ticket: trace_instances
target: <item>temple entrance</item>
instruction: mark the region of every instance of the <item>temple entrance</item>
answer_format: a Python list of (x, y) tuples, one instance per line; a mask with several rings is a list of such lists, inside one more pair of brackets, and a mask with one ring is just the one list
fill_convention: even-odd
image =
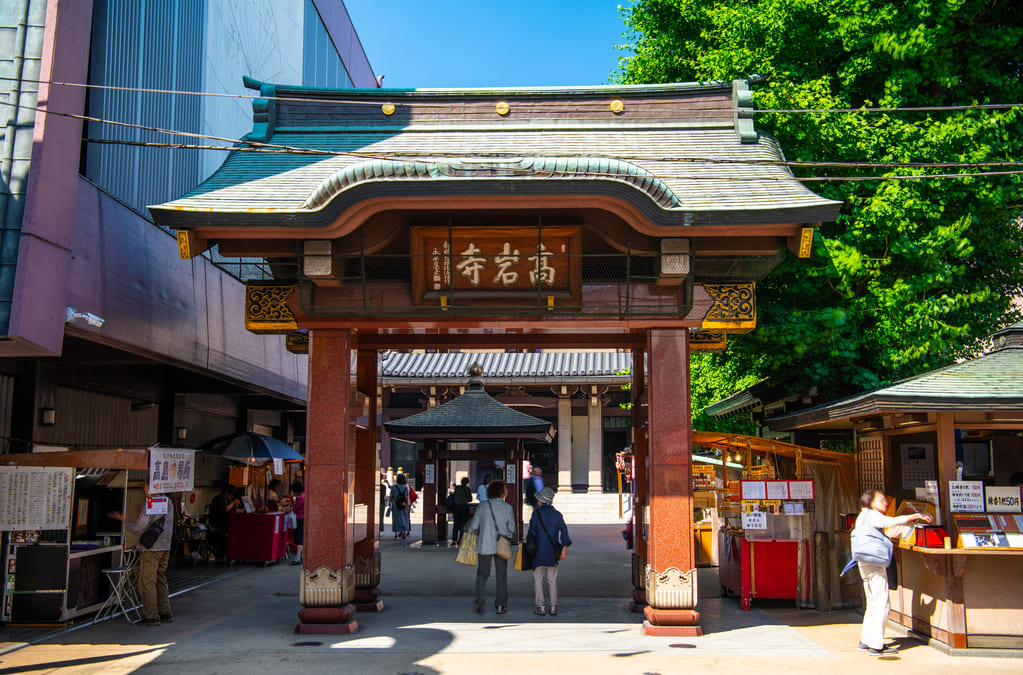
[[(559, 352), (582, 349), (629, 356), (630, 410), (625, 415), (634, 459), (632, 598), (645, 607), (645, 631), (656, 636), (700, 634), (693, 538), (689, 364), (690, 351), (723, 349), (727, 334), (751, 331), (756, 325), (756, 284), (788, 255), (809, 256), (816, 224), (834, 218), (841, 204), (818, 197), (791, 176), (774, 139), (760, 136), (752, 125), (752, 97), (745, 82), (572, 89), (450, 90), (413, 91), (311, 89), (247, 81), (260, 95), (254, 102), (253, 148), (238, 148), (208, 181), (177, 201), (149, 207), (157, 224), (176, 230), (182, 259), (193, 258), (215, 245), (220, 256), (241, 258), (251, 275), (244, 302), (247, 329), (284, 335), (288, 350), (309, 353), (306, 474), (307, 508), (298, 633), (336, 633), (355, 630), (354, 611), (380, 611), (380, 545), (376, 514), (381, 445), (403, 452), (412, 446), (424, 486), (441, 447), (391, 441), (381, 434), (381, 400), (396, 393), (381, 389), (380, 354), (453, 354), (471, 364), (477, 349), (536, 359), (537, 373)], [(564, 492), (599, 494), (607, 487), (606, 454), (623, 439), (602, 426), (607, 383), (590, 362), (571, 365), (578, 382), (547, 385), (546, 419), (558, 422), (544, 475)], [(445, 387), (461, 387), (465, 372), (424, 392), (432, 409)], [(516, 463), (526, 447), (515, 445)]]

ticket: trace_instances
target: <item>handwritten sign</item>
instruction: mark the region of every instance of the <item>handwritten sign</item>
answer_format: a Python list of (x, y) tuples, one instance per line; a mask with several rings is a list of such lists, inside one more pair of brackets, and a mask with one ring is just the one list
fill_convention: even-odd
[(187, 492), (193, 490), (194, 480), (194, 464), (195, 454), (194, 450), (153, 447), (149, 452), (149, 483), (150, 491), (154, 493)]
[(793, 480), (788, 482), (789, 494), (789, 499), (794, 500), (814, 500), (814, 485), (812, 480)]
[(951, 512), (984, 512), (985, 508), (984, 490), (983, 481), (949, 481), (949, 506)]
[(425, 465), (424, 470), (424, 484), (434, 484), (435, 480), (435, 465), (431, 463)]
[(748, 530), (767, 530), (767, 522), (766, 513), (761, 511), (756, 511), (754, 512), (742, 514), (742, 528)]
[(515, 466), (513, 463), (509, 463), (506, 467), (506, 485), (512, 485), (516, 484), (516, 475)]
[(55, 468), (4, 466), (0, 468), (0, 530), (67, 530), (70, 524), (71, 501), (75, 470), (68, 468)]
[(767, 499), (774, 500), (785, 500), (789, 499), (789, 490), (787, 481), (778, 481), (767, 481), (766, 486), (766, 493)]
[(741, 495), (743, 500), (759, 500), (767, 498), (767, 490), (765, 481), (753, 481), (743, 480), (741, 483)]
[(985, 506), (987, 512), (1018, 513), (1023, 511), (1021, 507), (1021, 496), (1019, 486), (1009, 487), (1001, 487), (989, 486), (985, 488)]

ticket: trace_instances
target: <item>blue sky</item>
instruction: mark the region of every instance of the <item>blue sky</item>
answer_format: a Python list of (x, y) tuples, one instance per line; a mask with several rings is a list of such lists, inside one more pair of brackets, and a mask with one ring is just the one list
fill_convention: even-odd
[(624, 26), (618, 7), (629, 4), (624, 0), (344, 0), (376, 75), (385, 75), (383, 86), (402, 88), (427, 87), (554, 86), (607, 84), (621, 54), (614, 46), (623, 43)]

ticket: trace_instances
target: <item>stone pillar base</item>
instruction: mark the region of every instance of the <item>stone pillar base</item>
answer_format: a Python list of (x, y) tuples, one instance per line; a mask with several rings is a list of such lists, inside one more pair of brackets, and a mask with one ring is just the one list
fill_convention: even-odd
[(676, 636), (695, 637), (703, 634), (701, 627), (698, 625), (700, 616), (696, 610), (676, 609), (672, 610), (658, 609), (648, 606), (643, 610), (646, 620), (643, 624), (644, 634), (652, 636)]
[(632, 601), (630, 605), (629, 611), (633, 613), (642, 613), (647, 606), (645, 590), (634, 590), (632, 596)]
[(379, 588), (356, 588), (354, 595), (353, 601), (357, 612), (378, 612), (383, 610), (384, 606), (383, 601), (379, 599), (380, 593)]
[(355, 631), (358, 626), (357, 622), (351, 619), (357, 609), (353, 605), (349, 604), (342, 607), (324, 607), (304, 608), (298, 611), (300, 622), (295, 628), (295, 634), (349, 634)]

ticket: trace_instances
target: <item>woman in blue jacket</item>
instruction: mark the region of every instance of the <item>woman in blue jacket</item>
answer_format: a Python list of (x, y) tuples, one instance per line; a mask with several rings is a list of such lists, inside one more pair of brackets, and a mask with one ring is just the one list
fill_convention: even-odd
[(563, 515), (551, 505), (555, 494), (549, 486), (536, 493), (538, 508), (534, 510), (530, 521), (529, 532), (536, 540), (536, 552), (533, 562), (534, 588), (536, 609), (534, 613), (541, 616), (547, 613), (542, 580), (546, 577), (550, 599), (549, 614), (555, 617), (558, 613), (558, 596), (557, 581), (558, 563), (567, 559), (567, 548), (571, 543)]

